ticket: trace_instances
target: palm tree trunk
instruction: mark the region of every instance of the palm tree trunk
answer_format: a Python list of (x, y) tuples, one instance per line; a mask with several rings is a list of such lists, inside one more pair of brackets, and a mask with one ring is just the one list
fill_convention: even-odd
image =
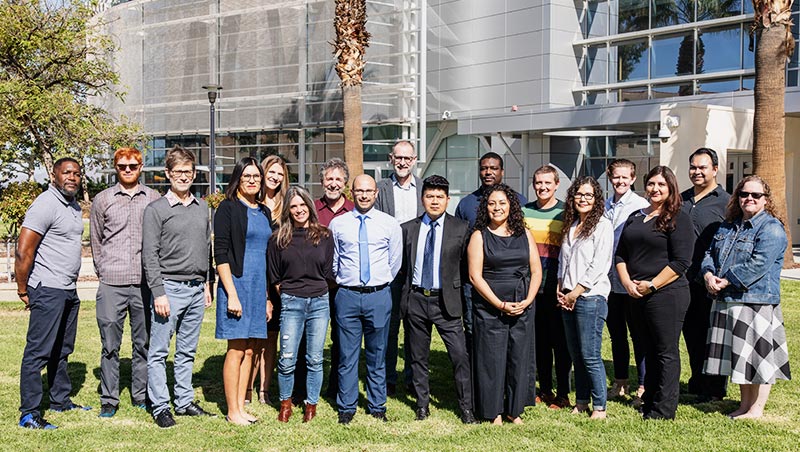
[(345, 162), (347, 163), (349, 172), (352, 178), (363, 173), (363, 142), (362, 119), (361, 90), (361, 84), (357, 85), (342, 85), (343, 103), (344, 129), (344, 150)]
[(755, 68), (756, 72), (754, 94), (755, 109), (753, 130), (754, 136), (753, 150), (754, 172), (763, 178), (771, 187), (773, 201), (778, 215), (785, 227), (789, 245), (784, 256), (784, 268), (790, 268), (794, 265), (792, 249), (791, 229), (787, 218), (785, 156), (785, 112), (784, 105), (786, 52), (786, 29), (781, 25), (757, 29), (757, 40), (755, 56)]

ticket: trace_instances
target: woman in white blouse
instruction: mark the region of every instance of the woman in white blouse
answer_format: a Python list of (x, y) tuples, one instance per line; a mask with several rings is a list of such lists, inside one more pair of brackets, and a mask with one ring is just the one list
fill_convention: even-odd
[(562, 246), (559, 258), (558, 287), (558, 299), (560, 307), (565, 311), (562, 316), (569, 351), (573, 360), (576, 392), (576, 405), (572, 413), (589, 413), (590, 398), (592, 403), (591, 419), (602, 419), (606, 418), (606, 375), (601, 356), (602, 333), (608, 310), (607, 299), (610, 289), (608, 274), (612, 259), (614, 236), (612, 223), (603, 216), (604, 207), (602, 189), (593, 177), (580, 177), (568, 189), (562, 235)]

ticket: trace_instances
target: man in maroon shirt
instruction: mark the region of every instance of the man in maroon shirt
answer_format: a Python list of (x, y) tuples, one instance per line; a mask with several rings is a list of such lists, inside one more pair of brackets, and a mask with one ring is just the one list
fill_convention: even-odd
[[(343, 195), (343, 191), (349, 179), (349, 172), (346, 164), (342, 159), (333, 158), (323, 164), (319, 171), (320, 180), (325, 194), (314, 202), (320, 223), (327, 227), (334, 218), (354, 209), (354, 203)], [(327, 379), (328, 385), (325, 395), (329, 398), (335, 398), (338, 392), (338, 367), (339, 363), (338, 336), (338, 328), (335, 321), (332, 321), (330, 330), (332, 343), (331, 348), (331, 363), (329, 375)], [(331, 319), (335, 314), (333, 301), (336, 294), (336, 287), (329, 290)], [(298, 357), (305, 355), (299, 353)]]
[(349, 179), (349, 172), (345, 162), (338, 158), (333, 158), (321, 166), (319, 173), (320, 181), (324, 190), (324, 195), (319, 199), (315, 200), (315, 206), (321, 224), (328, 226), (332, 219), (353, 209), (354, 205), (352, 201), (343, 196), (343, 191)]

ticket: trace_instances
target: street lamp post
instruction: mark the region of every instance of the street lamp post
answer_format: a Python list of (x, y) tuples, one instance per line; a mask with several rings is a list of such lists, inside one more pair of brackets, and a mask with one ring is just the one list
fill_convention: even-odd
[(201, 87), (207, 91), (208, 99), (210, 103), (210, 139), (209, 148), (210, 152), (209, 159), (209, 177), (210, 189), (209, 193), (213, 194), (217, 192), (215, 162), (216, 158), (215, 147), (215, 102), (219, 91), (223, 89), (223, 87), (219, 85), (205, 85)]

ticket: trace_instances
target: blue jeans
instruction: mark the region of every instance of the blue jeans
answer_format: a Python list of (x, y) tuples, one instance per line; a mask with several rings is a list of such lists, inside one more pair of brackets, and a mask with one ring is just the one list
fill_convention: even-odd
[(606, 410), (606, 374), (601, 355), (602, 333), (608, 310), (606, 299), (598, 295), (585, 297), (579, 297), (572, 311), (563, 311), (562, 316), (568, 348), (574, 364), (574, 374), (576, 393), (576, 404), (589, 404), (591, 398), (593, 410)]
[(167, 385), (166, 364), (173, 333), (176, 337), (174, 360), (174, 404), (177, 409), (183, 409), (194, 401), (194, 391), (192, 385), (192, 376), (194, 360), (205, 310), (204, 284), (187, 283), (164, 280), (164, 287), (170, 308), (169, 318), (156, 314), (151, 301), (151, 312), (152, 318), (147, 366), (148, 372), (148, 394), (152, 404), (152, 412), (155, 417), (161, 412), (169, 409), (169, 390)]
[(382, 290), (371, 293), (359, 293), (340, 286), (335, 299), (335, 320), (338, 325), (340, 360), (338, 369), (339, 377), (339, 391), (337, 397), (338, 411), (345, 413), (355, 413), (358, 400), (358, 365), (362, 339), (364, 344), (367, 375), (366, 385), (369, 413), (386, 412), (386, 379), (385, 356), (392, 305), (390, 289), (388, 286)]
[(309, 298), (299, 297), (284, 293), (281, 294), (280, 341), (280, 353), (278, 363), (278, 378), (280, 401), (291, 399), (294, 386), (294, 375), (299, 345), (304, 332), (306, 339), (306, 353), (307, 373), (306, 382), (307, 398), (306, 403), (314, 405), (318, 403), (323, 377), (323, 350), (326, 338), (329, 316), (329, 295), (326, 291), (324, 295)]

